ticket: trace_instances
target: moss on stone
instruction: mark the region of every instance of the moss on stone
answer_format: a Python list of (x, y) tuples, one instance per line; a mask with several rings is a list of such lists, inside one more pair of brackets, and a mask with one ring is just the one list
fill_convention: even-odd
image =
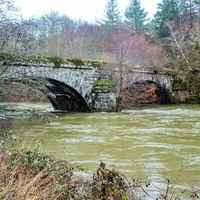
[(86, 64), (83, 60), (75, 58), (73, 59), (67, 59), (68, 62), (75, 65), (76, 66), (82, 66)]
[(44, 64), (53, 63), (55, 67), (59, 67), (63, 64), (71, 64), (77, 66), (75, 67), (85, 66), (89, 66), (100, 69), (101, 68), (106, 64), (105, 62), (92, 60), (84, 60), (76, 58), (70, 59), (64, 59), (56, 56), (52, 56), (34, 55), (18, 54), (14, 54), (6, 53), (2, 52), (1, 54), (0, 52), (0, 61), (3, 62), (7, 63), (14, 62), (18, 62), (30, 64), (33, 63), (42, 63)]
[(62, 65), (60, 64), (65, 64), (65, 60), (56, 56), (54, 57), (48, 57), (48, 61), (54, 64), (55, 67), (59, 67)]
[(94, 61), (88, 61), (90, 65), (97, 68), (102, 69), (104, 65), (105, 67), (106, 63), (107, 62)]
[(74, 58), (72, 59), (67, 59), (68, 62), (71, 63), (76, 66), (86, 66), (84, 65), (89, 66), (91, 66), (99, 69), (103, 68), (103, 67), (106, 63), (101, 61), (97, 61), (93, 60), (94, 61), (90, 60), (85, 60)]
[(1, 53), (0, 54), (0, 61), (6, 62), (10, 63), (8, 62), (15, 62), (32, 63), (49, 63), (49, 57), (47, 57), (39, 55), (33, 55), (17, 54)]
[(114, 86), (115, 84), (112, 79), (100, 79), (96, 81), (96, 87), (95, 85), (96, 89), (105, 90), (111, 90)]

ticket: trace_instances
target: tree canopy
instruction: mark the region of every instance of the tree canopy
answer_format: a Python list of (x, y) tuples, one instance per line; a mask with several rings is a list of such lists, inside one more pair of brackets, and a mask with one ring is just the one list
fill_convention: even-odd
[(120, 13), (117, 2), (116, 0), (108, 0), (107, 6), (106, 9), (106, 18), (107, 19), (103, 20), (103, 24), (107, 29), (112, 31), (113, 30), (117, 29), (119, 25), (121, 22), (121, 18)]
[(131, 29), (134, 30), (138, 31), (143, 29), (146, 21), (147, 12), (146, 14), (145, 10), (141, 7), (141, 3), (140, 0), (131, 0), (129, 5), (125, 12), (126, 22)]
[(157, 12), (154, 18), (153, 22), (154, 28), (157, 33), (159, 36), (160, 37), (165, 37), (169, 36), (170, 32), (169, 27), (168, 29), (167, 22), (168, 22), (172, 20), (176, 19), (177, 16), (178, 18), (179, 10), (178, 6), (177, 1), (173, 0), (163, 0), (158, 6)]

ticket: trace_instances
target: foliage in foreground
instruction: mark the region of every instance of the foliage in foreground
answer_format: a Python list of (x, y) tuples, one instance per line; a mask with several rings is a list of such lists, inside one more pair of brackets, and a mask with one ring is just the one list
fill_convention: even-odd
[[(84, 200), (128, 200), (147, 199), (149, 198), (163, 200), (169, 200), (185, 199), (175, 195), (175, 190), (170, 185), (168, 180), (166, 191), (159, 193), (155, 198), (150, 195), (148, 188), (149, 184), (143, 187), (139, 181), (135, 179), (129, 179), (114, 170), (107, 169), (104, 163), (101, 163), (91, 179), (85, 180), (85, 177), (76, 176), (76, 171), (65, 161), (57, 161), (52, 157), (42, 154), (37, 151), (23, 151), (19, 152), (15, 151), (9, 154), (7, 153), (0, 153), (0, 200), (19, 200), (23, 199), (36, 200), (56, 200)], [(186, 199), (198, 199), (198, 192), (194, 192)]]
[(18, 200), (25, 199), (96, 199), (128, 199), (127, 185), (123, 177), (116, 173), (105, 168), (105, 165), (101, 164), (94, 176), (92, 181), (84, 181), (80, 179), (76, 180), (73, 175), (73, 169), (66, 161), (57, 161), (49, 156), (41, 154), (36, 151), (26, 151), (24, 152), (14, 152), (9, 155), (4, 153), (0, 154), (0, 199), (7, 199), (11, 200), (14, 199)]

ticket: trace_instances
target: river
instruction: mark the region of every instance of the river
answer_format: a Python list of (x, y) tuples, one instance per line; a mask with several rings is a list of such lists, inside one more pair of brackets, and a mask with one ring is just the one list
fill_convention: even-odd
[(76, 166), (92, 171), (96, 169), (100, 161), (104, 161), (110, 167), (112, 167), (129, 176), (138, 177), (149, 180), (156, 183), (161, 182), (169, 178), (173, 183), (183, 187), (191, 187), (200, 186), (200, 105), (181, 105), (159, 106), (151, 108), (143, 108), (131, 110), (125, 110), (121, 113), (105, 113), (65, 114), (52, 117), (49, 122), (45, 122), (36, 118), (30, 119), (23, 114), (33, 110), (36, 113), (44, 113), (51, 110), (48, 104), (0, 104), (1, 108), (5, 108), (6, 112), (12, 117), (15, 116), (11, 126), (10, 130), (16, 139), (16, 146), (19, 148), (27, 148), (32, 149), (38, 147), (44, 152), (53, 155), (59, 159), (64, 159), (69, 161)]

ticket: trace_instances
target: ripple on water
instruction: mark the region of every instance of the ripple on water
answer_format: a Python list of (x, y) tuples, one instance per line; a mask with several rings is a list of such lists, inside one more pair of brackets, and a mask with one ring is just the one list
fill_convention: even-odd
[(197, 130), (199, 134), (200, 132), (200, 118), (199, 121), (195, 121), (192, 125), (193, 130)]
[(98, 130), (93, 126), (92, 125), (78, 124), (68, 124), (56, 123), (52, 123), (51, 125), (50, 123), (50, 128), (53, 129), (60, 130), (58, 129), (62, 130), (66, 130), (68, 131), (73, 130), (71, 131), (76, 130), (78, 132), (94, 132)]
[(94, 143), (96, 144), (105, 143), (105, 140), (102, 138), (97, 137), (93, 136), (83, 136), (85, 137), (81, 137), (77, 139), (72, 138), (64, 139), (65, 144), (71, 144), (86, 143)]
[(161, 182), (167, 178), (173, 178), (178, 180), (178, 184), (188, 183), (188, 185), (195, 184), (196, 180), (200, 180), (200, 147), (199, 143), (200, 139), (200, 105), (196, 106), (169, 106), (155, 107), (151, 109), (141, 109), (129, 111), (123, 111), (123, 113), (107, 113), (69, 114), (57, 117), (48, 124), (32, 125), (24, 127), (24, 123), (20, 122), (19, 126), (14, 127), (12, 131), (20, 138), (30, 146), (37, 141), (42, 144), (42, 148), (47, 152), (51, 152), (59, 158), (69, 160), (80, 166), (94, 171), (101, 160), (127, 174), (134, 176), (150, 177), (155, 182)]

